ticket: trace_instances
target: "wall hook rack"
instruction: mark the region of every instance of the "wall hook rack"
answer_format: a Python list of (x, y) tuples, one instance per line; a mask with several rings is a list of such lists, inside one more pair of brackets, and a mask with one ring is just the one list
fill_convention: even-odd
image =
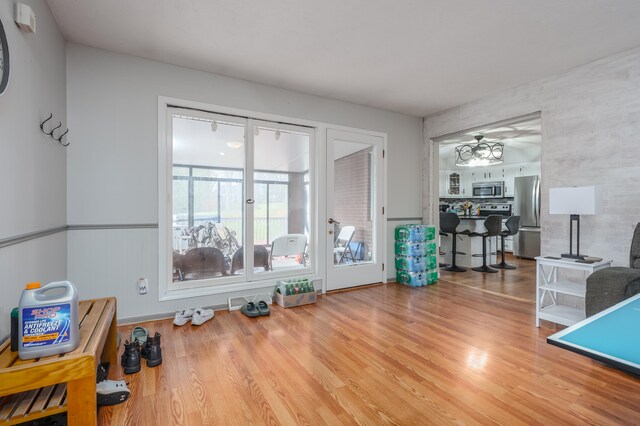
[(68, 129), (57, 138), (56, 139), (61, 145), (65, 147), (69, 145), (71, 143), (67, 142), (66, 144), (62, 142), (63, 137), (69, 132), (69, 129)]
[(45, 131), (44, 127), (47, 122), (53, 118), (53, 114), (50, 113), (49, 117), (40, 123), (40, 128), (43, 134), (49, 136), (56, 141), (61, 145), (65, 147), (69, 146), (71, 144), (67, 141), (65, 144), (62, 139), (68, 134), (69, 130), (68, 128), (62, 133), (57, 137), (53, 134), (56, 130), (62, 127), (62, 123), (60, 121), (57, 127), (53, 127), (50, 132)]

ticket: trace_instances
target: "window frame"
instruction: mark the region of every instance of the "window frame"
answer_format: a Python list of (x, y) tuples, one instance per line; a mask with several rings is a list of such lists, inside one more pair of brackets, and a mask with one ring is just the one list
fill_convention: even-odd
[[(178, 299), (198, 295), (228, 293), (239, 290), (263, 288), (272, 285), (277, 279), (295, 276), (306, 276), (316, 280), (321, 266), (318, 231), (316, 225), (319, 213), (315, 203), (317, 181), (316, 176), (316, 134), (320, 129), (304, 124), (284, 124), (278, 121), (258, 120), (233, 114), (209, 112), (204, 110), (174, 105), (164, 100), (169, 98), (159, 97), (159, 154), (158, 158), (159, 200), (159, 297), (160, 301)], [(244, 182), (243, 187), (246, 200), (253, 198), (253, 174), (259, 170), (248, 171), (253, 169), (253, 126), (267, 125), (273, 128), (307, 134), (309, 138), (309, 166), (307, 172), (310, 177), (310, 195), (311, 199), (309, 212), (311, 229), (309, 236), (314, 259), (309, 267), (284, 271), (270, 271), (253, 274), (253, 256), (245, 256), (245, 264), (246, 274), (237, 276), (180, 282), (179, 287), (172, 281), (172, 242), (171, 237), (173, 165), (172, 127), (174, 115), (192, 116), (206, 120), (212, 119), (245, 125), (245, 149)], [(244, 245), (252, 249), (253, 241), (249, 242), (246, 237), (253, 234), (253, 211), (244, 203)], [(285, 182), (274, 181), (273, 184), (282, 184)], [(176, 163), (175, 167), (186, 167)]]

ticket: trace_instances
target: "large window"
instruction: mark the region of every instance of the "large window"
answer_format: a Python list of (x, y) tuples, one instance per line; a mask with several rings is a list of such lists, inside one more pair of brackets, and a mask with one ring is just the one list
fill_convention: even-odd
[[(218, 169), (199, 166), (173, 165), (173, 228), (176, 234), (174, 238), (174, 250), (184, 249), (184, 245), (180, 237), (187, 234), (186, 230), (206, 226), (211, 223), (223, 225), (233, 232), (239, 241), (243, 238), (243, 212), (240, 207), (243, 203), (243, 171)], [(258, 206), (255, 210), (254, 243), (270, 245), (273, 236), (286, 235), (288, 227), (288, 207), (289, 177), (288, 173), (256, 172), (255, 177), (255, 196)]]
[[(265, 274), (286, 274), (290, 271), (310, 270), (311, 262), (310, 252), (311, 216), (309, 199), (310, 187), (309, 170), (311, 146), (311, 130), (294, 126), (248, 120), (205, 113), (170, 109), (171, 130), (171, 254), (171, 269), (173, 288), (207, 285), (238, 281), (238, 276), (250, 280)], [(253, 266), (248, 274), (245, 266)]]

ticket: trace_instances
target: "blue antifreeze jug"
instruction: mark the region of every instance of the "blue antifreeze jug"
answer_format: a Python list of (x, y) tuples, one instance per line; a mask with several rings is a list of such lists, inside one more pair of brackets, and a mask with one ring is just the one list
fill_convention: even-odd
[(39, 282), (28, 283), (20, 298), (19, 307), (19, 339), (18, 354), (21, 359), (30, 359), (65, 353), (73, 350), (79, 345), (78, 294), (74, 285), (67, 281), (60, 281), (41, 286)]

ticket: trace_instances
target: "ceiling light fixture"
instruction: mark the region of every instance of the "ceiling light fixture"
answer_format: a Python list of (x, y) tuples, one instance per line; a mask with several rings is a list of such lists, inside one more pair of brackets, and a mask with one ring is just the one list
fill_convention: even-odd
[(275, 139), (278, 140), (280, 139), (281, 135), (281, 134), (280, 130), (276, 130), (275, 133)]
[(474, 136), (477, 142), (459, 145), (455, 147), (456, 162), (456, 166), (464, 166), (468, 167), (485, 166), (499, 164), (503, 162), (503, 154), (504, 144), (499, 142), (491, 143), (481, 142), (484, 137), (482, 134)]
[(218, 128), (218, 123), (215, 121), (214, 120), (211, 124), (211, 128), (212, 132), (216, 132)]

